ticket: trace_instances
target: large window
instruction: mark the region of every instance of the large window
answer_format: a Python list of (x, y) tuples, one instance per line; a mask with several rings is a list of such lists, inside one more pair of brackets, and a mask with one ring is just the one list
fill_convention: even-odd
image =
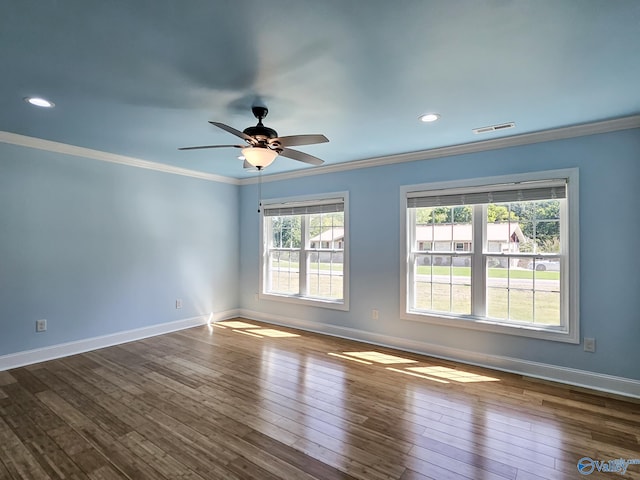
[(346, 192), (319, 198), (294, 199), (264, 202), (263, 208), (262, 275), (261, 294), (273, 299), (298, 302), (339, 309), (348, 309), (347, 295), (348, 289), (348, 225), (346, 217)]
[(572, 342), (578, 342), (577, 263), (577, 170), (566, 170), (517, 177), (487, 179), (469, 182), (422, 185), (404, 188), (406, 249), (403, 264), (404, 301), (403, 318)]

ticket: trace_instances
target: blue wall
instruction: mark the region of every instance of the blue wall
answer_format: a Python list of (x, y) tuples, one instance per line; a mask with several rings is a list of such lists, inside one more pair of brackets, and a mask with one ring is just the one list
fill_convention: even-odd
[[(351, 284), (350, 311), (346, 312), (257, 299), (259, 266), (257, 185), (234, 186), (9, 145), (0, 143), (0, 356), (37, 348), (239, 308), (286, 320), (292, 318), (351, 330), (400, 338), (478, 354), (497, 355), (640, 380), (640, 259), (638, 255), (640, 190), (640, 129), (636, 129), (478, 153), (263, 183), (263, 199), (348, 190), (350, 194)], [(582, 346), (400, 320), (400, 234), (400, 185), (520, 173), (571, 167), (580, 168), (581, 336), (596, 337), (598, 350), (593, 354), (583, 352)], [(35, 319), (46, 318), (50, 327), (45, 334), (35, 334)], [(380, 320), (370, 320), (372, 307), (380, 311)], [(175, 298), (183, 298), (184, 309), (175, 310)]]
[[(0, 355), (139, 328), (237, 308), (238, 256), (238, 186), (224, 184), (4, 144), (0, 144)], [(35, 334), (35, 320), (48, 319), (48, 332)], [(175, 309), (176, 298), (183, 298), (183, 309)]]
[[(255, 300), (254, 295), (258, 290), (258, 216), (256, 212), (257, 192), (255, 184), (241, 187), (241, 215), (240, 307), (279, 316), (285, 324), (288, 318), (370, 332), (484, 354), (496, 355), (636, 379), (640, 379), (640, 257), (638, 250), (640, 231), (640, 130), (635, 129), (457, 156), (263, 183), (263, 199), (348, 190), (350, 194), (351, 284), (350, 311), (345, 312), (264, 300)], [(420, 183), (521, 173), (578, 166), (580, 178), (580, 277), (581, 337), (596, 337), (597, 353), (584, 353), (583, 346), (399, 320), (400, 262), (400, 186)], [(379, 309), (379, 320), (371, 320), (371, 308)]]

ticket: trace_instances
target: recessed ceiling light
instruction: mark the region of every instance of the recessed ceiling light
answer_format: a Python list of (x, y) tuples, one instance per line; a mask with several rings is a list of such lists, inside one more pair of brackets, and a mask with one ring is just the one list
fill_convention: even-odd
[(46, 108), (51, 108), (55, 106), (56, 105), (52, 102), (46, 99), (39, 97), (25, 97), (24, 100), (28, 103), (35, 106)]
[(440, 114), (436, 113), (428, 113), (419, 116), (419, 120), (426, 123), (431, 122), (437, 121), (440, 117)]

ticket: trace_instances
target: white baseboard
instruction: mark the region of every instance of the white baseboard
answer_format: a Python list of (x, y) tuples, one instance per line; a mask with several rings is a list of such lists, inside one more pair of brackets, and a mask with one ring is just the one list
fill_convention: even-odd
[(160, 335), (209, 323), (229, 319), (238, 316), (240, 310), (231, 310), (223, 312), (212, 313), (171, 322), (159, 324), (97, 337), (59, 344), (41, 348), (0, 356), (0, 371), (6, 370), (32, 364), (72, 355), (155, 336)]
[(523, 360), (515, 358), (481, 353), (458, 349), (355, 329), (303, 320), (244, 309), (235, 309), (180, 320), (57, 345), (0, 356), (0, 371), (19, 367), (155, 336), (209, 323), (239, 317), (260, 321), (276, 325), (286, 326), (323, 334), (411, 352), (518, 374), (640, 399), (640, 381), (638, 380)]
[(361, 330), (270, 314), (240, 308), (239, 316), (276, 325), (291, 327), (313, 332), (367, 343), (464, 363), (561, 383), (640, 399), (640, 381), (632, 379), (519, 359), (464, 350), (402, 338), (389, 336)]

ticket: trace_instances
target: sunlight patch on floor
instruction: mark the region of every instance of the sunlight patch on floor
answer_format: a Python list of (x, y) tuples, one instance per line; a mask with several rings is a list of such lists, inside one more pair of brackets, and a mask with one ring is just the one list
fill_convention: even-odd
[(425, 379), (436, 382), (441, 383), (447, 384), (451, 382), (448, 382), (448, 381), (423, 375), (406, 370), (397, 369), (392, 367), (386, 367), (387, 370), (393, 371), (399, 373), (401, 373), (412, 376)]
[(463, 383), (484, 382), (490, 382), (499, 381), (498, 378), (475, 374), (473, 373), (447, 367), (437, 366), (432, 366), (430, 367), (408, 367), (407, 370), (435, 377), (443, 378), (449, 380)]
[(260, 335), (258, 335), (245, 330), (238, 330), (234, 329), (233, 332), (239, 333), (257, 338), (264, 338)]
[(240, 321), (223, 321), (213, 325), (221, 329), (231, 328), (233, 332), (240, 333), (258, 338), (270, 337), (273, 338), (289, 338), (300, 337), (301, 335), (280, 330), (272, 328), (263, 328), (257, 325), (252, 324)]
[(257, 325), (255, 325), (240, 321), (221, 321), (223, 322), (218, 322), (218, 325), (226, 326), (227, 327), (239, 329), (244, 328), (261, 328)]
[(337, 353), (331, 353), (331, 352), (327, 354), (334, 357), (338, 357), (344, 359), (345, 359), (363, 364), (372, 365), (372, 362), (367, 362), (369, 361), (362, 360)]
[(382, 353), (373, 351), (365, 351), (361, 352), (343, 352), (344, 355), (357, 358), (375, 363), (388, 364), (415, 363), (417, 363), (417, 361), (397, 356)]
[(250, 332), (262, 336), (278, 338), (282, 338), (286, 337), (288, 338), (295, 337), (299, 337), (300, 335), (279, 330), (275, 329), (267, 329), (261, 328), (263, 329), (254, 329), (246, 330), (246, 332)]
[[(472, 373), (464, 370), (441, 366), (418, 366), (408, 367), (401, 368), (385, 367), (387, 370), (428, 380), (434, 382), (448, 384), (452, 382), (463, 383), (496, 382), (500, 379), (493, 377)], [(399, 356), (382, 353), (374, 351), (361, 351), (359, 352), (344, 352), (340, 353), (332, 352), (328, 352), (329, 356), (335, 357), (368, 365), (380, 364), (385, 365), (395, 365), (411, 363), (418, 363), (418, 361)]]

